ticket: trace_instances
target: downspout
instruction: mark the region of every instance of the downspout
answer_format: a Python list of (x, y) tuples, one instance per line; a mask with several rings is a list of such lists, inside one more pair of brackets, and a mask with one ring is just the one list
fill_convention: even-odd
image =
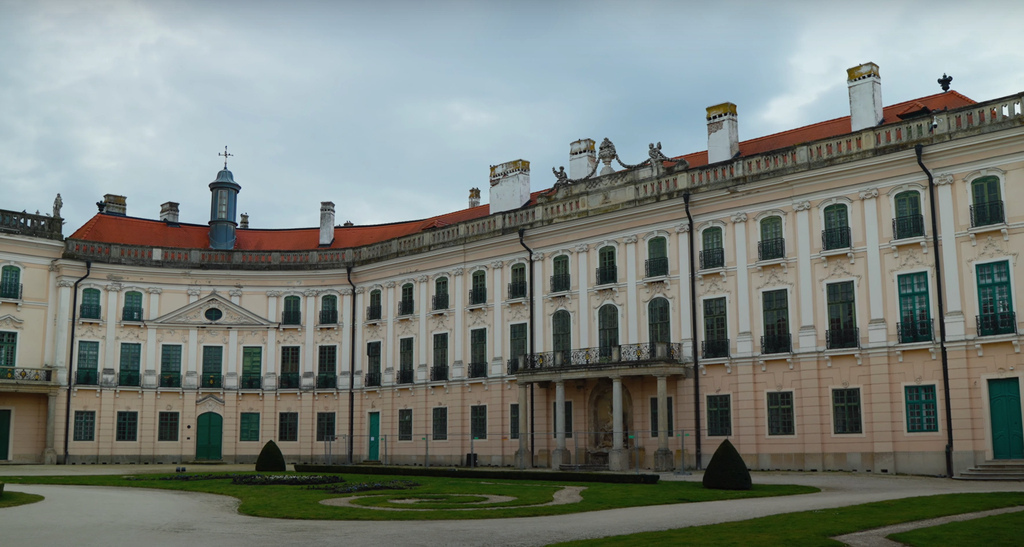
[[(525, 232), (525, 228), (520, 228), (518, 232), (521, 246), (528, 251), (528, 289), (529, 293), (528, 310), (529, 352), (531, 359), (534, 354), (534, 334), (533, 330), (534, 322), (534, 310), (533, 306), (534, 294), (533, 263), (533, 250), (525, 244), (524, 240)], [(530, 453), (531, 467), (534, 467), (534, 443), (535, 439), (534, 430), (534, 383), (530, 382)]]
[(68, 375), (66, 399), (65, 425), (64, 430), (63, 464), (67, 465), (69, 454), (69, 440), (71, 409), (71, 396), (75, 378), (74, 372), (75, 334), (77, 322), (76, 317), (78, 290), (79, 284), (89, 276), (91, 272), (91, 261), (86, 261), (86, 273), (74, 283), (73, 290), (73, 300), (71, 314), (71, 324), (69, 348), (68, 369)]
[(923, 145), (917, 144), (915, 148), (917, 163), (926, 175), (929, 183), (929, 201), (931, 216), (932, 240), (934, 251), (937, 301), (938, 309), (939, 336), (945, 403), (945, 416), (947, 436), (947, 443), (945, 447), (945, 456), (947, 477), (953, 478), (953, 433), (949, 379), (948, 357), (946, 343), (945, 315), (944, 310), (944, 295), (940, 257), (935, 191), (935, 184), (932, 173), (927, 169), (922, 160)]
[(351, 275), (353, 267), (350, 262), (346, 267), (346, 273), (348, 282), (352, 290), (352, 294), (350, 308), (350, 361), (349, 366), (350, 370), (349, 379), (349, 402), (348, 445), (348, 463), (352, 464), (354, 460), (354, 370), (355, 362), (356, 308), (355, 304), (356, 296), (355, 292), (356, 288), (351, 278)]
[(698, 343), (697, 338), (697, 315), (696, 310), (697, 303), (696, 296), (694, 236), (693, 221), (689, 207), (691, 194), (687, 191), (683, 195), (685, 210), (688, 222), (689, 274), (689, 286), (691, 307), (690, 311), (691, 319), (691, 332), (693, 363), (694, 386), (695, 436), (695, 468), (698, 470), (702, 469), (701, 454), (701, 405)]

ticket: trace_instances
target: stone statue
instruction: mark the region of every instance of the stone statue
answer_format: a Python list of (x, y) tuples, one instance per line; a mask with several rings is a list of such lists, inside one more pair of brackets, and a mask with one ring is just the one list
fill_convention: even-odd
[(63, 203), (60, 193), (58, 193), (54, 201), (53, 206), (53, 217), (57, 218), (61, 218), (61, 210)]
[(656, 146), (654, 143), (649, 144), (649, 155), (651, 163), (654, 164), (665, 161), (670, 161), (670, 159), (661, 152), (662, 146), (659, 141)]
[(557, 179), (556, 184), (568, 184), (568, 175), (566, 174), (564, 166), (560, 166), (559, 170), (557, 172), (553, 167), (552, 170)]

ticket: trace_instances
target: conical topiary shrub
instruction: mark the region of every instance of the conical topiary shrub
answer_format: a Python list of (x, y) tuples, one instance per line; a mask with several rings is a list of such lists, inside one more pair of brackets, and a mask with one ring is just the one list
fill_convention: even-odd
[(752, 480), (748, 469), (738, 452), (727, 438), (719, 446), (708, 465), (703, 477), (703, 487), (711, 489), (740, 490), (749, 490), (752, 486)]
[(256, 471), (286, 471), (286, 463), (282, 453), (274, 441), (270, 440), (265, 444), (258, 457), (255, 468)]

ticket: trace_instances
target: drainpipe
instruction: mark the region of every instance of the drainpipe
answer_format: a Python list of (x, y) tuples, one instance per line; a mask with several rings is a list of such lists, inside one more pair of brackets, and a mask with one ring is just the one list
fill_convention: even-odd
[(352, 294), (350, 308), (350, 367), (349, 397), (348, 452), (348, 461), (350, 465), (354, 462), (354, 376), (356, 328), (356, 309), (355, 302), (356, 296), (355, 292), (356, 288), (352, 280), (351, 275), (353, 267), (351, 263), (346, 266), (346, 273), (348, 282), (352, 290)]
[(932, 173), (927, 169), (922, 160), (923, 145), (917, 144), (915, 148), (917, 163), (928, 178), (929, 186), (929, 201), (931, 216), (932, 240), (934, 252), (938, 314), (939, 335), (945, 404), (945, 416), (947, 436), (947, 443), (945, 447), (945, 456), (947, 477), (953, 478), (953, 433), (949, 379), (948, 356), (947, 352), (944, 305), (944, 294), (939, 249), (937, 217), (935, 193), (935, 185)]
[[(529, 352), (531, 359), (534, 354), (534, 334), (533, 330), (534, 322), (534, 311), (533, 307), (534, 293), (533, 264), (533, 250), (525, 244), (524, 240), (525, 232), (525, 228), (520, 228), (518, 232), (520, 245), (528, 251), (528, 289), (529, 293), (528, 310)], [(530, 449), (531, 467), (534, 467), (534, 442), (535, 438), (534, 417), (534, 383), (530, 382)]]
[(696, 310), (697, 302), (696, 297), (694, 236), (693, 221), (689, 207), (691, 194), (687, 191), (683, 195), (685, 210), (688, 222), (689, 259), (689, 284), (691, 307), (690, 311), (691, 319), (691, 331), (694, 381), (695, 437), (695, 453), (696, 463), (695, 468), (698, 470), (702, 469), (701, 454), (701, 404), (698, 343), (697, 338), (697, 315)]
[(71, 314), (71, 323), (69, 350), (68, 369), (68, 384), (66, 396), (66, 405), (64, 434), (63, 461), (64, 466), (68, 463), (69, 451), (69, 439), (71, 412), (71, 394), (75, 379), (74, 370), (74, 361), (75, 349), (74, 344), (77, 321), (76, 317), (78, 290), (79, 284), (91, 274), (91, 261), (86, 261), (86, 273), (74, 283), (73, 290), (73, 300)]

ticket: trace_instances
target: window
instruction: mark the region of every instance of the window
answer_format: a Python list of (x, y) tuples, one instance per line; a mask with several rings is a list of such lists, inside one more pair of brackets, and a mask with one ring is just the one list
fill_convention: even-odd
[(761, 238), (758, 244), (758, 260), (771, 260), (780, 259), (785, 257), (785, 242), (782, 231), (782, 219), (778, 216), (770, 216), (761, 220), (760, 225)]
[(649, 340), (652, 344), (657, 343), (667, 343), (671, 342), (669, 303), (667, 299), (659, 297), (651, 300), (648, 305)]
[(645, 264), (645, 269), (646, 277), (666, 276), (669, 272), (667, 253), (667, 242), (665, 237), (654, 237), (647, 241), (648, 253), (648, 258)]
[(181, 387), (181, 366), (182, 346), (174, 344), (167, 344), (160, 347), (161, 349), (160, 387)]
[(449, 303), (448, 278), (444, 277), (440, 277), (435, 280), (435, 288), (432, 309), (435, 310), (441, 310), (448, 309)]
[(120, 346), (120, 354), (118, 384), (120, 386), (140, 386), (140, 374), (141, 344), (135, 343), (122, 343)]
[(433, 335), (433, 364), (431, 370), (431, 381), (446, 381), (448, 378), (448, 333), (439, 333)]
[(777, 290), (765, 291), (762, 294), (764, 331), (761, 342), (762, 354), (787, 353), (791, 351), (791, 336), (788, 323), (788, 296), (786, 288)]
[(473, 405), (470, 410), (471, 430), (471, 436), (475, 439), (482, 440), (487, 438), (487, 405)]
[(95, 411), (75, 411), (74, 418), (73, 441), (95, 441)]
[(897, 276), (897, 282), (899, 294), (900, 320), (897, 326), (897, 330), (900, 343), (912, 343), (932, 340), (932, 324), (929, 307), (927, 273), (922, 272)]
[(520, 438), (519, 419), (519, 403), (511, 403), (509, 409), (510, 424), (509, 425), (509, 438), (514, 440)]
[(99, 341), (80, 341), (78, 349), (78, 359), (75, 383), (85, 385), (98, 385), (98, 365)]
[[(658, 402), (657, 396), (650, 398), (650, 423), (651, 437), (659, 437), (659, 425)], [(668, 412), (667, 422), (668, 436), (673, 437), (674, 422), (673, 401), (673, 397), (667, 397), (667, 414)]]
[(239, 387), (242, 389), (260, 389), (262, 386), (262, 347), (243, 347), (242, 362), (242, 374)]
[(279, 441), (286, 442), (294, 442), (298, 441), (298, 412), (283, 412), (279, 414)]
[(570, 290), (571, 280), (569, 272), (569, 257), (566, 255), (558, 255), (553, 260), (553, 274), (551, 278), (551, 292), (561, 292)]
[(708, 431), (708, 436), (731, 436), (731, 395), (727, 394), (707, 395)]
[(133, 442), (137, 440), (138, 418), (138, 413), (133, 411), (119, 411), (116, 415), (116, 420), (115, 441), (128, 441)]
[(401, 297), (399, 302), (398, 313), (400, 315), (408, 315), (414, 313), (414, 300), (413, 296), (414, 288), (411, 282), (402, 285), (401, 290)]
[(896, 216), (893, 221), (893, 234), (896, 239), (924, 236), (924, 219), (921, 211), (920, 194), (916, 191), (906, 191), (898, 194), (894, 197)]
[(381, 341), (375, 341), (367, 343), (367, 371), (365, 384), (368, 386), (381, 386)]
[(299, 296), (291, 295), (284, 298), (284, 309), (282, 315), (282, 324), (287, 325), (301, 325), (301, 299)]
[(179, 433), (179, 412), (159, 412), (158, 417), (158, 441), (178, 441)]
[(87, 288), (82, 291), (82, 303), (80, 309), (80, 317), (83, 319), (100, 319), (101, 310), (100, 305), (100, 290), (93, 288)]
[(768, 416), (768, 435), (795, 435), (794, 419), (793, 392), (788, 391), (786, 392), (770, 392), (767, 394)]
[(523, 264), (514, 264), (511, 269), (511, 281), (508, 288), (508, 298), (513, 299), (526, 298), (528, 290), (526, 275), (526, 266)]
[(369, 305), (367, 309), (367, 320), (380, 320), (382, 316), (381, 292), (379, 289), (375, 289), (370, 292), (369, 299)]
[(333, 345), (323, 345), (318, 348), (317, 388), (328, 389), (333, 389), (337, 387), (337, 346)]
[(977, 265), (977, 278), (980, 314), (977, 320), (978, 335), (983, 336), (1016, 333), (1016, 322), (1011, 299), (1011, 292), (1009, 270), (1009, 265), (1008, 261)]
[(553, 349), (556, 353), (556, 364), (562, 364), (557, 361), (560, 359), (567, 363), (568, 359), (568, 354), (571, 350), (571, 317), (569, 312), (565, 310), (558, 310), (552, 316), (552, 337)]
[(911, 433), (920, 432), (938, 432), (938, 426), (936, 396), (936, 385), (905, 386), (906, 411), (907, 419), (907, 431)]
[(295, 389), (300, 387), (300, 374), (299, 370), (300, 358), (300, 346), (282, 346), (280, 349), (281, 353), (280, 370), (279, 387), (286, 389)]
[(336, 423), (336, 414), (332, 412), (318, 412), (316, 426), (316, 441), (321, 442), (333, 442), (335, 439)]
[(726, 313), (726, 297), (704, 299), (703, 304), (705, 338), (702, 342), (703, 358), (720, 358), (729, 356), (729, 341), (727, 332)]
[(20, 268), (13, 266), (3, 266), (0, 270), (0, 298), (13, 299), (20, 299), (22, 291), (20, 280)]
[(862, 433), (862, 427), (860, 403), (860, 388), (848, 388), (846, 389), (836, 389), (832, 390), (833, 406), (834, 428), (834, 434), (857, 434)]
[(486, 341), (487, 333), (487, 329), (474, 329), (470, 331), (471, 353), (471, 359), (469, 369), (469, 377), (474, 378), (483, 377), (487, 377), (487, 345)]
[(412, 409), (399, 409), (398, 424), (398, 441), (412, 441), (413, 421), (413, 416)]
[(823, 250), (830, 250), (851, 247), (851, 234), (848, 222), (848, 212), (846, 204), (833, 204), (824, 208), (824, 229), (822, 233), (822, 246)]
[(222, 364), (223, 348), (220, 346), (203, 346), (203, 353), (201, 387), (212, 388), (219, 388), (222, 384)]
[[(572, 401), (566, 400), (564, 404), (565, 432), (565, 438), (572, 438), (573, 427), (572, 414)], [(557, 438), (557, 402), (552, 402), (552, 437)]]
[(244, 412), (240, 414), (240, 441), (247, 442), (260, 441), (260, 413)]
[(826, 349), (851, 348), (859, 347), (859, 332), (856, 326), (854, 299), (854, 281), (835, 283), (826, 285), (827, 298), (828, 324), (829, 329), (826, 333)]
[(447, 440), (447, 407), (436, 407), (432, 409), (432, 440)]
[(336, 295), (324, 295), (321, 300), (320, 324), (327, 325), (338, 324), (338, 300)]
[(600, 249), (598, 253), (597, 285), (617, 283), (616, 251), (615, 247), (611, 246), (605, 246)]
[(216, 190), (217, 198), (217, 219), (224, 220), (228, 218), (228, 207), (229, 195), (228, 190), (222, 189)]
[(399, 351), (400, 365), (399, 370), (398, 383), (403, 384), (413, 383), (413, 376), (414, 372), (413, 367), (413, 338), (403, 338), (399, 340), (400, 344)]
[(702, 249), (699, 256), (700, 266), (701, 269), (711, 269), (724, 267), (723, 231), (721, 227), (710, 227), (702, 231)]
[(525, 358), (528, 352), (527, 341), (528, 343), (527, 323), (510, 324), (510, 352), (513, 358)]
[(1005, 220), (1003, 202), (1001, 198), (999, 178), (992, 176), (976, 179), (971, 183), (972, 199), (972, 204), (970, 208), (972, 227), (977, 227), (995, 224), (1002, 224)]
[(486, 287), (486, 273), (482, 270), (477, 270), (472, 273), (471, 280), (472, 286), (470, 292), (470, 305), (484, 304), (487, 300)]
[(125, 300), (122, 315), (122, 321), (142, 321), (143, 317), (142, 306), (142, 293), (137, 291), (130, 291), (125, 293)]
[(618, 329), (618, 310), (613, 304), (605, 304), (599, 309), (598, 314), (599, 351), (602, 358), (609, 358), (612, 356), (612, 348), (619, 346)]
[(11, 368), (15, 367), (17, 339), (17, 333), (8, 331), (0, 331), (0, 368)]

